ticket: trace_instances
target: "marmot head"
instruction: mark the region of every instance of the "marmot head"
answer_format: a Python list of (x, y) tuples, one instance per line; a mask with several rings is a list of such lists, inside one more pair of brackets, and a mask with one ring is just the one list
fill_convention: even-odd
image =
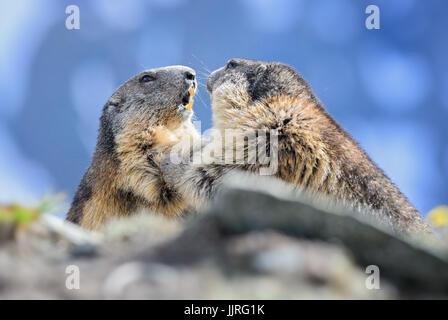
[(146, 70), (131, 78), (119, 87), (104, 106), (100, 122), (99, 144), (108, 149), (114, 147), (115, 137), (120, 133), (131, 130), (133, 131), (163, 126), (170, 130), (175, 130), (186, 122), (190, 122), (193, 112), (187, 108), (190, 102), (192, 90), (196, 91), (197, 85), (195, 71), (189, 67), (181, 66), (170, 66)]
[(225, 66), (212, 72), (209, 77), (207, 83), (207, 88), (211, 97), (215, 120), (221, 121), (223, 117), (228, 117), (233, 114), (232, 109), (243, 109), (254, 103), (271, 97), (282, 96), (298, 96), (302, 94), (312, 95), (310, 87), (304, 79), (291, 67), (282, 63), (251, 60), (234, 58), (229, 60)]

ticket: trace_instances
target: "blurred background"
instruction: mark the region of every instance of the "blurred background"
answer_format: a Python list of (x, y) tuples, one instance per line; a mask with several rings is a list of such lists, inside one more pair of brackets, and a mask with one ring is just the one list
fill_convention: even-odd
[[(423, 214), (439, 204), (448, 203), (448, 18), (448, 2), (441, 0), (420, 1), (414, 0), (247, 0), (221, 1), (199, 0), (101, 0), (89, 1), (23, 0), (9, 1), (1, 0), (0, 9), (0, 203), (37, 201), (46, 193), (65, 192), (69, 204), (94, 150), (100, 113), (107, 99), (120, 84), (143, 69), (181, 63), (196, 69), (204, 85), (209, 71), (224, 65), (229, 58), (235, 57), (279, 61), (292, 65), (307, 79), (328, 110), (354, 137), (397, 184)], [(212, 126), (209, 96), (201, 85), (194, 109), (204, 131)], [(370, 3), (380, 7), (380, 30), (368, 30), (365, 26), (366, 8)], [(66, 30), (66, 6), (76, 4), (80, 10), (80, 30)]]

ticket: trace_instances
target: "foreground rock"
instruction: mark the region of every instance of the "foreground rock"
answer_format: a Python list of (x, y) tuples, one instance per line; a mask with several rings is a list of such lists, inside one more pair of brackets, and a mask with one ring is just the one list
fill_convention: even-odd
[[(128, 299), (205, 299), (344, 299), (435, 298), (448, 297), (448, 262), (445, 249), (433, 243), (428, 244), (419, 239), (402, 239), (391, 234), (387, 229), (338, 209), (328, 210), (308, 203), (283, 184), (268, 180), (245, 181), (244, 186), (239, 179), (228, 182), (225, 189), (205, 213), (190, 216), (183, 221), (171, 220), (157, 216), (141, 215), (109, 224), (103, 234), (93, 234), (49, 217), (41, 218), (23, 230), (18, 230), (14, 239), (1, 238), (0, 263), (0, 299), (30, 298), (73, 299), (109, 298)], [(367, 289), (366, 282), (370, 283), (365, 270), (371, 264), (380, 269), (380, 289)], [(73, 276), (79, 269), (79, 289), (69, 289), (78, 284)]]

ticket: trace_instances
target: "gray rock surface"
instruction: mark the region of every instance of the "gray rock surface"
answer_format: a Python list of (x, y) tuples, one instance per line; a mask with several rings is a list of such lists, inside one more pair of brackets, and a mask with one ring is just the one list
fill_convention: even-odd
[[(101, 234), (93, 234), (53, 217), (44, 216), (26, 228), (17, 230), (13, 238), (0, 236), (0, 299), (32, 298), (47, 299), (239, 299), (350, 299), (448, 298), (448, 261), (446, 248), (433, 239), (412, 239), (394, 235), (383, 225), (377, 225), (365, 217), (351, 213), (341, 208), (329, 208), (309, 201), (288, 186), (272, 179), (249, 179), (237, 177), (228, 180), (222, 191), (205, 212), (191, 215), (183, 220), (170, 219), (150, 214), (143, 214), (111, 222)], [(380, 273), (380, 289), (369, 289), (365, 286), (369, 276), (365, 271), (368, 265), (378, 266)], [(73, 273), (68, 266), (79, 267), (79, 289), (69, 289)]]

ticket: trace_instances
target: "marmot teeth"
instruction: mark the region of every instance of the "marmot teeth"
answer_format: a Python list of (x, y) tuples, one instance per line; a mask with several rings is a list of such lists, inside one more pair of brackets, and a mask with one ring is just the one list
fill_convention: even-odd
[(192, 108), (194, 101), (191, 97), (190, 99), (190, 102), (189, 103), (185, 108), (190, 111)]
[(194, 101), (192, 97), (194, 96), (195, 92), (194, 88), (190, 88), (189, 90), (182, 99), (182, 104), (185, 108), (186, 110), (190, 111), (192, 108)]

